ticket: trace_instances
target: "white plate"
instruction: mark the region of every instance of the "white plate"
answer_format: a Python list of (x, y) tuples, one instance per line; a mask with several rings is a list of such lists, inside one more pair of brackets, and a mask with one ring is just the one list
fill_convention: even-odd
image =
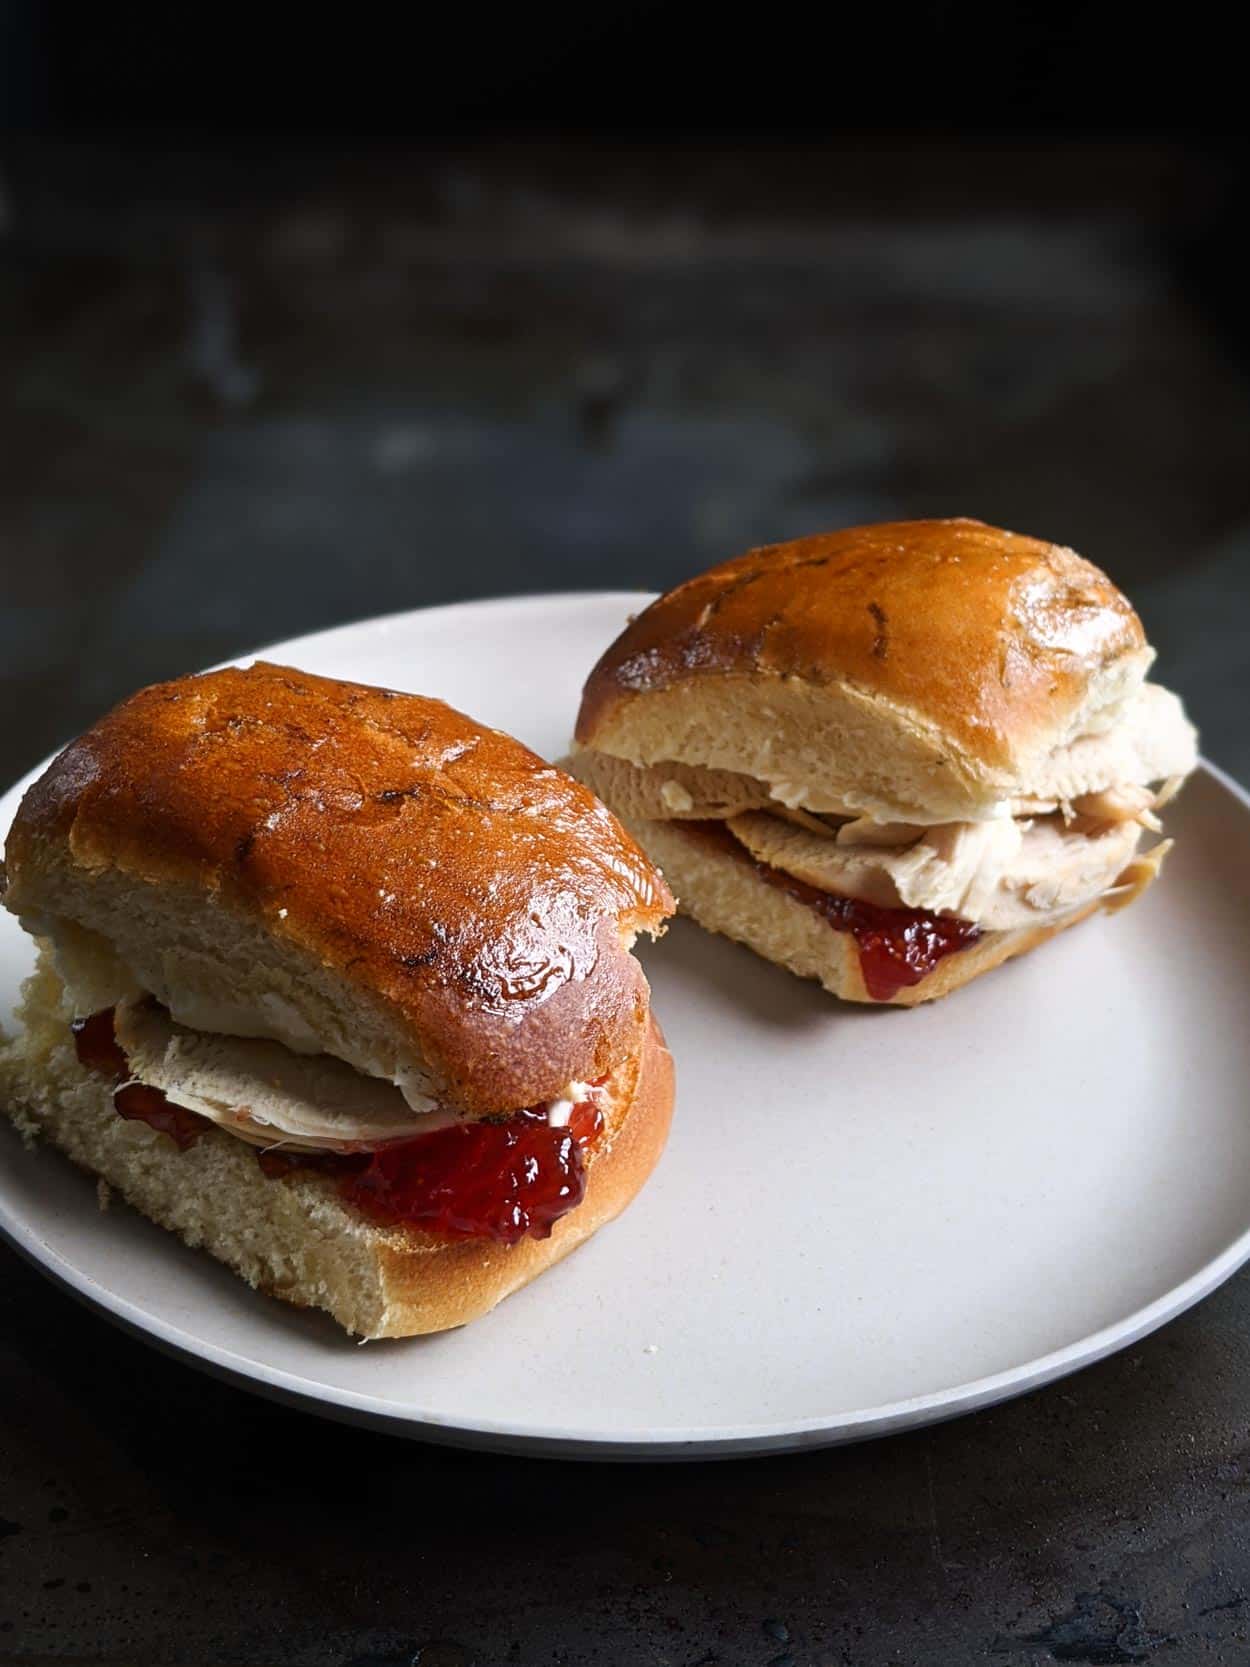
[[(842, 1006), (737, 947), (681, 922), (644, 958), (679, 1071), (672, 1143), (653, 1180), (627, 1214), (568, 1261), (461, 1333), (357, 1348), (330, 1321), (273, 1302), (121, 1207), (100, 1216), (90, 1182), (49, 1150), (25, 1151), (6, 1125), (0, 1139), (0, 1225), (17, 1247), (67, 1287), (149, 1340), (263, 1392), (430, 1440), (601, 1457), (720, 1455), (825, 1444), (915, 1425), (1015, 1395), (1125, 1346), (1207, 1294), (1250, 1255), (1250, 1026), (1245, 1023), (1250, 937), (1250, 800), (1232, 782), (1207, 769), (1167, 813), (1179, 843), (1162, 884), (1127, 914), (1090, 923), (940, 1004), (906, 1013)], [(619, 594), (504, 600), (423, 611), (299, 639), (266, 652), (308, 670), (437, 694), (558, 757), (589, 665), (644, 598)], [(0, 1001), (10, 1004), (30, 960), (24, 937), (6, 914), (0, 927)], [(0, 805), (6, 828), (17, 788)]]

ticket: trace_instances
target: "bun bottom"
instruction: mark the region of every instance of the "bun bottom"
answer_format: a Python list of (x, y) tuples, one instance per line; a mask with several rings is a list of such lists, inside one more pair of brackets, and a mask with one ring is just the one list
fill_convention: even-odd
[(185, 1152), (145, 1125), (118, 1117), (112, 1103), (112, 1085), (78, 1063), (62, 1005), (60, 980), (45, 963), (26, 986), (23, 1034), (0, 1049), (0, 1095), (5, 1109), (24, 1136), (45, 1138), (153, 1221), (226, 1264), (254, 1287), (295, 1305), (324, 1309), (350, 1333), (369, 1339), (425, 1334), (456, 1327), (480, 1316), (578, 1247), (633, 1199), (658, 1161), (668, 1136), (674, 1089), (673, 1065), (657, 1023), (649, 1018), (641, 1053), (617, 1072), (616, 1091), (604, 1134), (588, 1156), (586, 1193), (580, 1205), (559, 1220), (547, 1240), (524, 1239), (512, 1248), (483, 1240), (450, 1240), (418, 1231), (376, 1226), (338, 1196), (331, 1179), (309, 1174), (278, 1180), (265, 1177), (250, 1146), (213, 1127)]
[(826, 990), (840, 999), (876, 1005), (912, 1006), (939, 999), (1009, 959), (1028, 952), (1095, 911), (1097, 902), (1039, 926), (985, 932), (966, 947), (944, 956), (928, 975), (882, 1002), (871, 996), (865, 984), (856, 943), (851, 933), (835, 929), (812, 908), (758, 877), (749, 861), (740, 861), (676, 822), (635, 821), (628, 829), (663, 871), (678, 901), (680, 911), (708, 930), (735, 940), (800, 977), (818, 980)]

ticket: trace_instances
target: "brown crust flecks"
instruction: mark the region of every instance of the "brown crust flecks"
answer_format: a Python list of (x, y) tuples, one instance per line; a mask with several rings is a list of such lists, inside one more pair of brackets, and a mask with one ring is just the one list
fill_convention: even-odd
[(815, 684), (848, 683), (928, 719), (975, 753), (997, 762), (1009, 758), (1013, 734), (1055, 724), (1080, 706), (1092, 675), (1122, 656), (1145, 649), (1143, 629), (1129, 602), (1101, 571), (1064, 547), (959, 518), (862, 526), (753, 550), (675, 587), (638, 616), (602, 656), (587, 682), (576, 732), (580, 745), (595, 746), (597, 732), (621, 704), (643, 694), (717, 675), (795, 677)]
[(887, 616), (883, 608), (875, 601), (871, 601), (867, 604), (868, 610), (874, 621), (876, 629), (871, 652), (876, 659), (885, 660), (888, 654)]
[(5, 854), (14, 873), (44, 850), (66, 851), (79, 870), (114, 869), (143, 880), (187, 886), (248, 913), (392, 1007), (465, 1107), (516, 1106), (547, 1097), (572, 1077), (597, 1076), (636, 1048), (648, 1001), (645, 980), (619, 934), (658, 926), (674, 904), (652, 864), (590, 791), (505, 734), (485, 727), (440, 702), (260, 663), (152, 686), (125, 701), (61, 754), (23, 799)]

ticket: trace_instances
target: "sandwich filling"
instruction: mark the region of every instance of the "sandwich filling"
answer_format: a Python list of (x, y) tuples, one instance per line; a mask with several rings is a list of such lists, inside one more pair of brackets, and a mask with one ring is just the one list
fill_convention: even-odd
[(374, 1223), (418, 1228), (452, 1237), (484, 1237), (506, 1244), (549, 1235), (555, 1221), (578, 1205), (585, 1191), (585, 1161), (620, 1096), (619, 1072), (596, 1083), (569, 1081), (551, 1101), (473, 1120), (433, 1096), (426, 1071), (398, 1069), (393, 1059), (371, 1059), (377, 1075), (338, 1055), (334, 1039), (319, 1037), (279, 987), (246, 1004), (230, 989), (231, 966), (179, 948), (152, 955), (160, 970), (159, 994), (102, 934), (61, 916), (44, 914), (24, 921), (48, 946), (81, 1064), (112, 1079), (114, 1108), (122, 1119), (145, 1124), (186, 1151), (213, 1128), (255, 1149), (263, 1171), (272, 1177), (319, 1174)]
[(148, 992), (103, 936), (58, 916), (33, 921), (55, 965), (80, 1064), (112, 1080), (114, 1110), (188, 1150), (213, 1128), (252, 1147), (267, 1176), (319, 1175), (371, 1220), (381, 1225), (411, 1227), (453, 1238), (487, 1238), (503, 1244), (549, 1235), (556, 1220), (577, 1206), (585, 1192), (585, 1157), (603, 1132), (615, 1084), (572, 1081), (551, 1102), (472, 1122), (415, 1085), (412, 1073), (370, 1074), (327, 1050), (277, 991), (259, 1012), (205, 996), (206, 988), (225, 988), (228, 969), (216, 969), (212, 986), (199, 966), (194, 979), (170, 975), (185, 970), (171, 955), (163, 957), (165, 1003)]
[[(506, 1245), (549, 1236), (556, 1221), (580, 1204), (586, 1188), (586, 1155), (603, 1133), (612, 1095), (609, 1083), (571, 1085), (577, 1098), (470, 1123), (437, 1111), (400, 1128), (394, 1087), (369, 1081), (331, 1057), (301, 1058), (274, 1044), (200, 1035), (175, 1024), (158, 1004), (145, 998), (71, 1022), (75, 1051), (84, 1068), (111, 1081), (117, 1116), (148, 1127), (186, 1151), (215, 1127), (252, 1145), (263, 1173), (274, 1179), (313, 1175), (334, 1186), (342, 1197), (379, 1225), (416, 1228), (450, 1238), (487, 1238)], [(252, 1070), (243, 1071), (239, 1060), (250, 1056)]]
[(912, 811), (865, 810), (811, 782), (788, 780), (781, 760), (772, 780), (681, 762), (634, 763), (600, 753), (581, 754), (573, 764), (645, 841), (647, 822), (662, 822), (696, 840), (715, 833), (720, 851), (750, 862), (759, 876), (819, 910), (832, 925), (855, 934), (869, 995), (881, 1001), (930, 973), (942, 956), (963, 948), (982, 934), (1058, 924), (1096, 905), (1120, 906), (1139, 894), (1157, 874), (1171, 842), (1140, 850), (1143, 835), (1161, 832), (1157, 814), (1196, 763), (1196, 737), (1175, 695), (1147, 683), (1122, 705), (1113, 720), (1056, 748), (1012, 795), (986, 804), (979, 819), (928, 823)]

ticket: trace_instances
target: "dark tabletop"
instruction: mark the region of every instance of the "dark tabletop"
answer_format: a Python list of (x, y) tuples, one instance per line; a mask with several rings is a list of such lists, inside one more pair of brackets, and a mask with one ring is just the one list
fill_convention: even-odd
[[(13, 143), (0, 165), (0, 679), (0, 770), (11, 779), (133, 686), (324, 624), (453, 598), (570, 588), (660, 586), (752, 543), (865, 519), (964, 512), (1075, 545), (1130, 590), (1216, 761), (1249, 778), (1250, 366), (1241, 271), (1225, 257), (1244, 208), (1229, 157), (1191, 147), (855, 145), (817, 150), (495, 146), (487, 150), (221, 152)], [(953, 1424), (848, 1450), (733, 1463), (612, 1468), (459, 1454), (327, 1424), (215, 1383), (114, 1331), (4, 1252), (0, 1352), (0, 1662), (294, 1663), (301, 1667), (773, 1664), (1244, 1662), (1250, 1651), (1250, 1275), (1125, 1354), (1026, 1399)]]

